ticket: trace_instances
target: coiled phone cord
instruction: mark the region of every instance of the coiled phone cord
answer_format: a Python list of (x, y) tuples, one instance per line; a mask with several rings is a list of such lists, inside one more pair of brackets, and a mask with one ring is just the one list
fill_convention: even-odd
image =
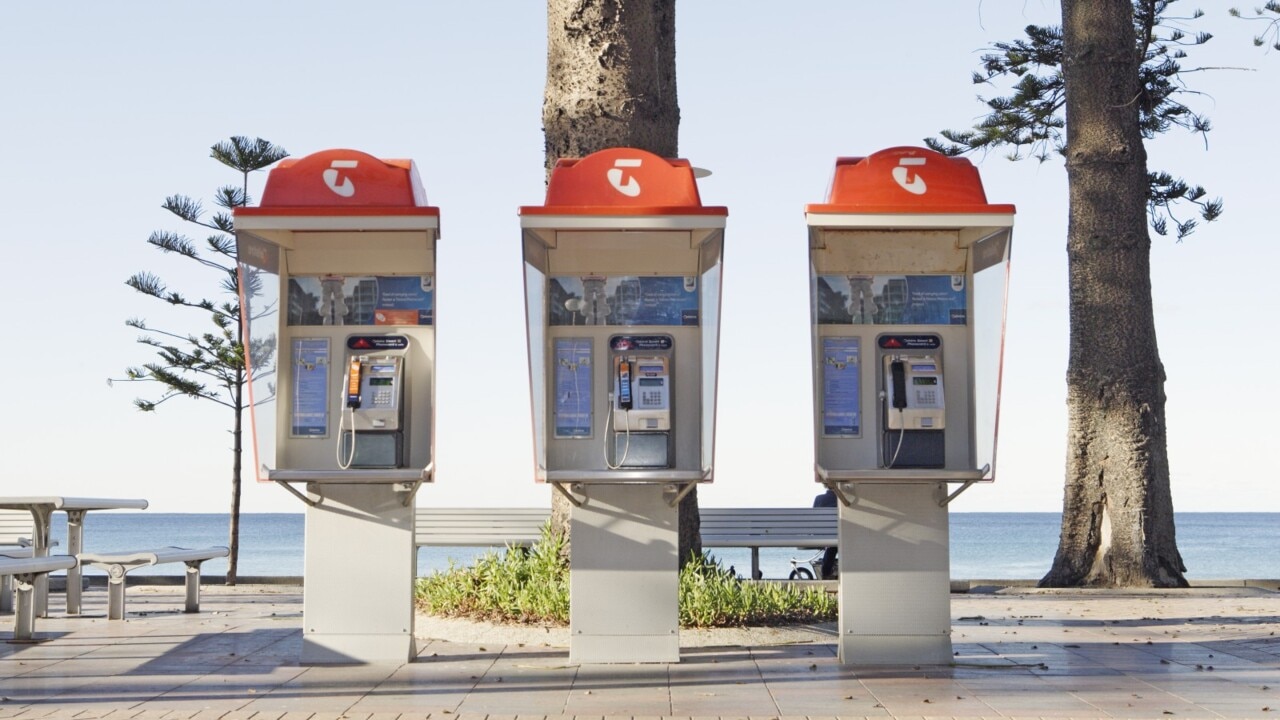
[(614, 404), (614, 393), (609, 393), (608, 400), (609, 411), (606, 419), (606, 424), (602, 447), (602, 453), (604, 462), (608, 469), (613, 470), (621, 469), (625, 464), (626, 459), (629, 452), (630, 436), (631, 434), (628, 409), (622, 410), (627, 417), (624, 447), (622, 456), (616, 465), (610, 462), (609, 457), (608, 448), (610, 433), (610, 428), (614, 415), (613, 402)]
[(348, 470), (354, 461), (356, 445), (356, 438), (354, 418), (354, 407), (349, 407), (344, 409), (350, 413), (352, 426), (350, 432), (350, 447), (344, 461), (342, 450), (342, 442), (344, 430), (344, 425), (347, 413), (343, 412), (338, 413), (340, 418), (337, 436), (338, 440), (335, 446), (336, 461), (340, 469), (344, 470)]

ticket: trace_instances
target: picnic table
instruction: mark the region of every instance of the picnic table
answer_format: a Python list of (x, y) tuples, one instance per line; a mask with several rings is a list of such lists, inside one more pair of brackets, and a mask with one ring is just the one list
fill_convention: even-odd
[[(61, 511), (67, 514), (68, 532), (66, 554), (72, 556), (83, 552), (83, 520), (88, 511), (107, 510), (140, 510), (148, 508), (147, 499), (124, 499), (53, 496), (0, 496), (0, 509), (25, 510), (31, 513), (33, 521), (32, 538), (33, 557), (48, 557), (51, 540), (51, 530), (53, 513)], [(67, 569), (67, 614), (79, 614), (81, 606), (81, 569), (77, 567)], [(34, 613), (40, 617), (46, 617), (48, 613), (48, 575), (41, 575), (35, 582)]]

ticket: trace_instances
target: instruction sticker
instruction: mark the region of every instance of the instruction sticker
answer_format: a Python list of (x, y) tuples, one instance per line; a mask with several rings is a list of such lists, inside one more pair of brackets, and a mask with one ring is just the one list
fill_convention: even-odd
[(555, 394), (554, 409), (555, 438), (588, 438), (592, 436), (592, 341), (588, 338), (557, 338), (554, 342), (554, 390)]
[(328, 437), (328, 416), (330, 341), (326, 338), (297, 338), (292, 341), (292, 363), (293, 375), (290, 431), (292, 437)]
[(823, 396), (823, 435), (830, 437), (857, 437), (861, 436), (860, 397), (860, 337), (825, 337), (822, 342)]

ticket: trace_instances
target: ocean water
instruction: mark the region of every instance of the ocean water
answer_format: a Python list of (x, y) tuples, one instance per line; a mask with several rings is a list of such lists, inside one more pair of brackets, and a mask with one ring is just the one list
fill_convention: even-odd
[[(1051, 566), (1057, 543), (1061, 516), (1057, 513), (951, 513), (951, 576), (955, 579), (1040, 579)], [(1178, 545), (1188, 569), (1188, 579), (1280, 579), (1280, 513), (1176, 513)], [(85, 549), (91, 551), (135, 550), (173, 544), (187, 548), (228, 544), (228, 516), (224, 514), (125, 512), (90, 512), (85, 517)], [(241, 518), (239, 576), (302, 576), (304, 515), (303, 514), (244, 514)], [(417, 570), (421, 576), (448, 567), (449, 563), (468, 564), (491, 548), (421, 548)], [(766, 578), (787, 577), (794, 561), (803, 564), (815, 553), (799, 549), (767, 548), (761, 550), (761, 569)], [(712, 555), (744, 576), (750, 571), (750, 553), (747, 549), (707, 548)], [(65, 516), (57, 513), (52, 536), (66, 546)], [(182, 569), (170, 565), (133, 571), (137, 573), (180, 575)], [(217, 576), (226, 572), (225, 559), (205, 562), (204, 573)], [(101, 574), (96, 569), (86, 568), (86, 574)]]

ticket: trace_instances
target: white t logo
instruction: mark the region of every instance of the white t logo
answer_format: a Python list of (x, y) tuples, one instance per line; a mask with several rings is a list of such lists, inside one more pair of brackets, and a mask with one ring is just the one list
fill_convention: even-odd
[(356, 168), (359, 162), (355, 160), (335, 160), (331, 162), (330, 168), (323, 171), (322, 176), (326, 185), (331, 191), (340, 196), (346, 198), (352, 197), (355, 193), (354, 185), (349, 177), (342, 177), (339, 183), (340, 174), (338, 169)]
[(607, 178), (612, 187), (624, 195), (630, 197), (636, 197), (640, 194), (641, 189), (637, 179), (632, 176), (627, 176), (624, 183), (624, 172), (621, 168), (641, 167), (642, 159), (619, 159), (614, 162), (614, 167), (607, 171)]
[(926, 158), (910, 158), (904, 157), (899, 160), (899, 166), (892, 169), (892, 176), (899, 186), (912, 194), (921, 195), (927, 191), (925, 180), (919, 175), (911, 177), (909, 167), (926, 165)]

